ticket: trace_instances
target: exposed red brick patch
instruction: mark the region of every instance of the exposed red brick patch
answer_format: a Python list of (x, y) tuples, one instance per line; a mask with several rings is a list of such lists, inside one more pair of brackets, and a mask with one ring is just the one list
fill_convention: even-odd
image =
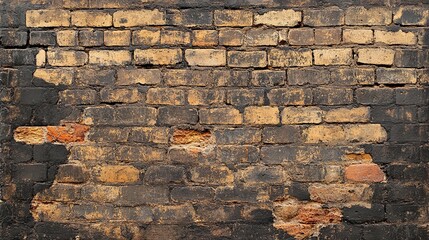
[(64, 126), (48, 126), (47, 129), (48, 133), (47, 134), (47, 140), (50, 142), (58, 142), (65, 143), (76, 142), (80, 142), (84, 141), (85, 137), (85, 133), (89, 130), (89, 127), (84, 125), (78, 124), (68, 124)]
[(367, 163), (369, 164), (361, 164), (351, 165), (345, 168), (345, 179), (349, 181), (360, 182), (381, 182), (385, 180), (385, 175), (384, 173), (377, 164), (373, 164)]
[(286, 223), (276, 226), (276, 227), (285, 231), (290, 235), (294, 237), (296, 238), (294, 239), (303, 239), (310, 236), (314, 231), (313, 229), (313, 225), (297, 223), (293, 222), (294, 223)]
[(351, 161), (372, 161), (372, 156), (370, 154), (366, 153), (352, 153), (345, 155), (345, 159)]
[(298, 213), (297, 218), (300, 223), (310, 224), (329, 223), (337, 223), (341, 222), (342, 214), (341, 215), (341, 210), (337, 208), (322, 208), (319, 206), (305, 206), (300, 209)]
[(210, 131), (206, 130), (203, 131), (193, 130), (176, 129), (173, 134), (172, 143), (175, 144), (181, 144), (202, 143), (207, 143), (211, 137), (211, 135)]

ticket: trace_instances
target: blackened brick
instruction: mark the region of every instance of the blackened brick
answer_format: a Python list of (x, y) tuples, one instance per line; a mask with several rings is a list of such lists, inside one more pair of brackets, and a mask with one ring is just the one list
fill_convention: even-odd
[(219, 129), (214, 132), (217, 143), (221, 145), (238, 144), (246, 144), (257, 143), (261, 141), (261, 132), (259, 129), (249, 128), (231, 128), (227, 129)]
[(308, 191), (308, 186), (306, 183), (302, 183), (294, 182), (289, 186), (288, 190), (288, 194), (291, 196), (296, 198), (301, 201), (306, 201), (310, 200), (310, 194)]
[(398, 88), (400, 89), (395, 89), (396, 103), (402, 105), (414, 104), (415, 105), (424, 105), (428, 104), (429, 100), (429, 92), (427, 88)]
[(423, 165), (390, 165), (386, 167), (386, 173), (389, 181), (390, 180), (399, 180), (403, 182), (410, 181), (420, 181), (422, 182), (427, 181), (429, 176), (427, 167)]
[(217, 149), (217, 158), (228, 166), (228, 167), (233, 168), (238, 165), (241, 164), (253, 163), (258, 161), (259, 159), (259, 151), (257, 147), (253, 146), (219, 146)]
[(87, 47), (94, 46), (99, 46), (103, 45), (104, 40), (104, 36), (103, 31), (93, 31), (89, 30), (87, 31), (79, 31), (78, 42), (79, 40), (79, 45)]
[(176, 187), (171, 190), (171, 197), (173, 201), (179, 201), (177, 202), (188, 201), (193, 201), (197, 202), (203, 200), (209, 200), (214, 198), (214, 189), (210, 187), (198, 186), (186, 186), (182, 187)]
[(264, 143), (289, 143), (300, 142), (302, 139), (301, 133), (301, 129), (299, 127), (295, 126), (285, 126), (281, 127), (267, 127), (263, 129), (262, 137)]
[(304, 11), (304, 19), (303, 21), (304, 25), (309, 26), (332, 26), (343, 25), (344, 23), (344, 15), (343, 10), (340, 9), (336, 7), (330, 7), (332, 8), (327, 8), (323, 10), (308, 10)]
[(170, 22), (174, 25), (195, 26), (205, 26), (212, 25), (213, 19), (213, 13), (214, 12), (205, 10), (197, 9), (186, 9), (178, 11), (173, 11)]
[(191, 108), (174, 106), (164, 107), (159, 108), (159, 110), (158, 123), (162, 125), (166, 125), (187, 124), (196, 124), (198, 121), (198, 114), (196, 110)]
[(397, 67), (414, 68), (418, 68), (423, 66), (424, 59), (423, 57), (423, 53), (421, 50), (405, 49), (399, 49), (401, 50), (396, 50), (395, 57), (395, 64)]
[(262, 87), (271, 86), (279, 86), (284, 85), (286, 78), (286, 72), (284, 71), (275, 71), (265, 70), (261, 70), (259, 71), (253, 71), (252, 74), (252, 82), (251, 80), (252, 85), (257, 86), (264, 86)]
[(114, 83), (115, 79), (115, 71), (113, 70), (108, 70), (94, 69), (86, 68), (88, 69), (82, 68), (84, 69), (79, 69), (76, 74), (76, 78), (75, 80), (78, 85), (110, 85)]
[(169, 193), (168, 188), (164, 187), (165, 186), (154, 187), (139, 185), (134, 186), (125, 186), (121, 188), (121, 198), (119, 202), (120, 205), (135, 206), (135, 205), (148, 204), (152, 203), (155, 204), (164, 204), (169, 202), (169, 196), (168, 198)]
[(21, 164), (16, 166), (13, 177), (15, 179), (18, 181), (43, 181), (47, 180), (47, 165), (45, 164)]
[(413, 221), (417, 220), (420, 216), (420, 207), (419, 205), (411, 204), (390, 204), (386, 205), (386, 213), (387, 221), (390, 222), (400, 222)]
[(239, 201), (243, 202), (247, 202), (256, 203), (258, 200), (258, 196), (261, 190), (259, 187), (233, 186), (235, 187), (218, 187), (216, 190), (215, 198), (220, 201), (233, 202)]
[(303, 85), (307, 84), (316, 85), (325, 84), (329, 83), (330, 79), (330, 74), (328, 70), (312, 68), (308, 68), (306, 69), (289, 69), (287, 73), (288, 77), (288, 84), (291, 85)]
[(346, 208), (343, 209), (343, 217), (347, 222), (354, 223), (366, 223), (370, 222), (370, 223), (383, 221), (385, 218), (384, 205), (380, 204), (372, 204), (370, 209), (362, 206), (356, 205)]
[(393, 89), (385, 88), (360, 88), (355, 91), (357, 102), (361, 104), (370, 105), (383, 105), (393, 103), (394, 99), (394, 91)]
[(31, 32), (30, 33), (30, 45), (45, 46), (55, 46), (56, 42), (56, 36), (55, 32), (51, 31), (33, 31)]
[(419, 162), (419, 150), (417, 146), (411, 145), (403, 145), (395, 144), (393, 145), (375, 145), (367, 146), (366, 149), (372, 156), (373, 162), (377, 163), (381, 163), (404, 162)]
[(38, 105), (43, 103), (47, 103), (54, 104), (57, 102), (58, 98), (58, 91), (52, 88), (36, 88), (32, 87), (34, 88), (22, 88), (17, 90), (16, 93), (19, 103), (26, 105)]
[(393, 142), (407, 143), (408, 142), (417, 142), (426, 141), (429, 135), (428, 131), (427, 126), (423, 125), (405, 124), (399, 124), (401, 125), (396, 125), (392, 126), (390, 136), (390, 141)]
[(82, 166), (71, 164), (66, 164), (64, 165), (60, 165), (56, 178), (57, 182), (64, 183), (81, 183), (85, 182), (88, 178), (87, 172), (84, 170)]
[(23, 31), (3, 31), (0, 33), (1, 39), (1, 44), (4, 46), (17, 46), (17, 47), (21, 46), (25, 46), (27, 43), (27, 32)]
[(417, 120), (417, 107), (415, 106), (392, 106), (386, 107), (388, 106), (373, 106), (371, 109), (371, 114), (370, 112), (371, 120), (372, 122), (381, 123), (390, 122), (397, 123), (416, 122)]
[(313, 94), (314, 97), (313, 102), (314, 104), (329, 105), (336, 105), (351, 104), (353, 101), (353, 90), (348, 88), (315, 88)]
[(241, 219), (241, 214), (242, 206), (240, 205), (229, 205), (231, 206), (226, 205), (204, 204), (198, 204), (195, 208), (196, 214), (201, 221), (206, 223), (225, 222), (233, 222)]
[(153, 184), (161, 184), (180, 183), (184, 181), (185, 177), (185, 172), (183, 167), (177, 166), (161, 165), (163, 166), (151, 166), (146, 170), (144, 180), (146, 183)]

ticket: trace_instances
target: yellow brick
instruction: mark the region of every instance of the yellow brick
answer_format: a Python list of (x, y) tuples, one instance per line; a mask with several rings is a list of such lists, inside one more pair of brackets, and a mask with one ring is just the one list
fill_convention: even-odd
[(191, 37), (189, 32), (180, 31), (172, 30), (165, 30), (161, 32), (161, 44), (172, 45), (183, 45), (190, 44), (191, 40)]
[(129, 46), (130, 44), (131, 32), (127, 30), (122, 30), (124, 31), (105, 31), (104, 34), (104, 44), (107, 46)]
[(44, 67), (46, 63), (46, 51), (42, 49), (40, 49), (36, 56), (36, 66), (40, 67)]
[(76, 11), (71, 13), (71, 22), (73, 26), (82, 27), (107, 27), (112, 26), (112, 17), (109, 13), (105, 12), (87, 11)]
[(238, 109), (232, 108), (214, 108), (210, 109), (201, 109), (199, 115), (200, 113), (200, 123), (203, 124), (217, 124), (224, 125), (237, 124), (242, 124), (243, 118), (241, 114)]
[(357, 107), (359, 108), (354, 108), (350, 109), (346, 108), (340, 108), (329, 110), (325, 115), (325, 121), (328, 122), (368, 122), (369, 120), (369, 108), (367, 107)]
[(415, 33), (411, 32), (404, 32), (400, 30), (396, 32), (385, 31), (375, 30), (375, 42), (380, 43), (384, 43), (390, 45), (415, 45), (417, 42), (417, 37)]
[(360, 29), (344, 29), (343, 32), (343, 42), (346, 43), (366, 44), (371, 44), (373, 41), (373, 32), (372, 30)]
[(262, 24), (272, 26), (287, 26), (292, 27), (298, 25), (301, 20), (302, 14), (301, 12), (288, 9), (289, 10), (272, 11), (262, 14), (255, 14), (255, 25), (260, 24)]
[(139, 84), (148, 85), (152, 85), (157, 84), (161, 82), (161, 71), (158, 69), (119, 69), (117, 72), (117, 84), (120, 85), (130, 85), (138, 83)]
[(47, 52), (47, 56), (48, 62), (51, 66), (58, 66), (62, 67), (67, 66), (81, 66), (87, 63), (88, 59), (88, 55), (86, 52), (80, 51), (57, 50), (56, 50), (52, 50)]
[(26, 13), (26, 26), (29, 27), (66, 27), (70, 26), (70, 12), (68, 11), (54, 9), (56, 10), (28, 10)]
[(282, 124), (295, 124), (316, 123), (321, 123), (324, 112), (318, 107), (287, 107), (283, 109), (282, 114)]
[(314, 58), (314, 64), (317, 65), (347, 65), (351, 64), (352, 58), (352, 49), (350, 48), (334, 49), (330, 48), (332, 49), (319, 49), (313, 50)]
[(72, 84), (73, 76), (73, 72), (69, 70), (65, 69), (38, 69), (33, 73), (33, 77), (36, 78), (41, 79), (46, 82), (49, 83), (56, 85), (70, 85)]
[(64, 47), (76, 46), (77, 44), (77, 31), (71, 30), (63, 30), (57, 32), (57, 42), (59, 46)]
[(136, 63), (137, 64), (141, 64), (145, 65), (149, 64), (156, 65), (173, 65), (182, 62), (182, 53), (181, 49), (148, 49), (142, 50), (137, 48), (134, 52), (134, 59)]
[(237, 27), (252, 26), (253, 20), (253, 16), (252, 12), (243, 10), (215, 10), (214, 15), (214, 22), (216, 26), (235, 26)]
[(89, 63), (92, 64), (96, 64), (105, 66), (114, 65), (123, 65), (128, 63), (131, 62), (131, 54), (129, 51), (125, 50), (116, 51), (108, 50), (93, 50), (89, 52)]
[(114, 27), (132, 27), (152, 25), (165, 25), (166, 23), (165, 16), (164, 12), (160, 12), (162, 11), (156, 9), (152, 10), (132, 10), (118, 11), (113, 14), (113, 23)]
[(132, 166), (131, 166), (109, 165), (111, 166), (104, 166), (100, 167), (98, 175), (98, 180), (102, 182), (109, 183), (129, 183), (136, 182), (140, 179), (139, 178), (140, 171), (136, 168)]
[(19, 127), (15, 129), (14, 134), (14, 138), (16, 142), (23, 142), (27, 144), (42, 144), (46, 142), (46, 139), (47, 131), (45, 127)]
[(278, 124), (280, 121), (279, 115), (279, 111), (277, 107), (263, 106), (249, 106), (251, 107), (246, 107), (244, 111), (244, 119), (245, 123), (252, 125), (269, 124)]
[(218, 32), (215, 30), (194, 30), (192, 33), (192, 45), (195, 46), (214, 46), (218, 44)]
[(189, 49), (185, 50), (185, 58), (189, 65), (194, 66), (225, 66), (226, 64), (226, 52), (225, 50), (215, 49)]
[(136, 30), (138, 31), (133, 31), (133, 37), (132, 44), (135, 45), (144, 45), (151, 46), (159, 44), (160, 40), (160, 31), (158, 30)]
[(384, 128), (379, 124), (352, 124), (348, 125), (318, 125), (309, 127), (308, 129), (304, 131), (307, 138), (306, 141), (308, 143), (320, 143), (320, 142), (329, 144), (348, 143), (361, 143), (382, 142), (387, 140), (387, 134)]
[(368, 64), (383, 65), (392, 65), (394, 61), (394, 59), (395, 51), (391, 49), (379, 48), (363, 48), (365, 49), (360, 49), (357, 51), (358, 57), (357, 62), (362, 63)]
[(366, 143), (375, 142), (379, 143), (383, 142), (387, 140), (387, 133), (385, 129), (379, 124), (355, 124), (351, 125), (348, 125), (344, 126), (344, 128), (348, 142), (359, 142)]

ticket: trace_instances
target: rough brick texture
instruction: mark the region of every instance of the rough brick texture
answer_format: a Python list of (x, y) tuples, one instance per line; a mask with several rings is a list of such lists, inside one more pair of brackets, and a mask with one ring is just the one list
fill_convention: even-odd
[(0, 0), (0, 239), (92, 239), (173, 240), (206, 239), (214, 240), (335, 239), (428, 239), (429, 85), (429, 0), (323, 0), (226, 0), (222, 1), (204, 0)]

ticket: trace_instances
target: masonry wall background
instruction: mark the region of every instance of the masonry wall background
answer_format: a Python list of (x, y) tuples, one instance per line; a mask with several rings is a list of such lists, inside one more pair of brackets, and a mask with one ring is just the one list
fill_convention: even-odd
[(428, 239), (428, 138), (429, 28), (428, 0), (386, 1), (366, 0), (236, 1), (122, 0), (0, 0), (0, 82), (1, 200), (0, 205), (1, 239), (363, 239)]

